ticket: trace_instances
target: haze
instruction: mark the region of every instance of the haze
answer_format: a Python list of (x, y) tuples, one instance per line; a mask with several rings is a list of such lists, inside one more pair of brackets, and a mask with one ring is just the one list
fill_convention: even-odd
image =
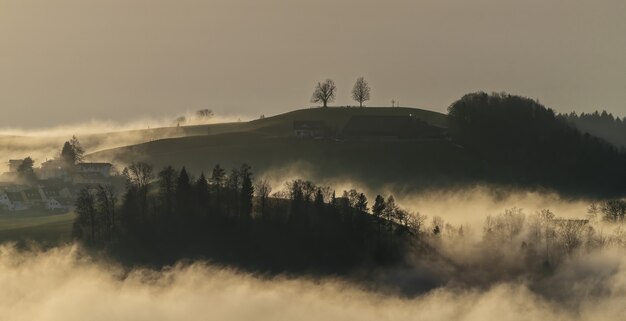
[(543, 0), (523, 1), (483, 0), (375, 1), (371, 0), (317, 1), (270, 0), (264, 1), (182, 1), (144, 0), (84, 1), (0, 0), (0, 107), (3, 111), (0, 127), (38, 128), (97, 119), (113, 121), (178, 114), (201, 108), (212, 108), (219, 115), (239, 115), (255, 118), (262, 114), (274, 114), (308, 105), (313, 86), (319, 80), (334, 78), (339, 89), (336, 105), (352, 104), (349, 93), (355, 78), (363, 75), (374, 88), (369, 106), (388, 106), (394, 98), (405, 106), (415, 106), (441, 111), (465, 93), (478, 90), (505, 91), (539, 99), (544, 104), (563, 112), (603, 109), (624, 117), (626, 104), (626, 37), (626, 2), (619, 0), (587, 1)]

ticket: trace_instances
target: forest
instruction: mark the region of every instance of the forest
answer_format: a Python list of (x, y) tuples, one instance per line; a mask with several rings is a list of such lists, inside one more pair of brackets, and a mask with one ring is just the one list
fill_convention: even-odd
[(583, 132), (572, 126), (552, 110), (531, 99), (502, 93), (489, 94), (482, 92), (465, 95), (449, 107), (449, 127), (452, 140), (484, 160), (484, 168), (480, 169), (489, 181), (522, 186), (536, 185), (549, 189), (558, 190), (567, 195), (614, 197), (623, 195), (626, 190), (626, 153), (602, 139)]
[(252, 270), (274, 273), (288, 272), (347, 273), (355, 269), (403, 265), (417, 257), (426, 257), (430, 260), (441, 260), (450, 247), (475, 245), (476, 250), (506, 256), (515, 253), (526, 260), (519, 273), (541, 273), (541, 269), (550, 269), (564, 258), (580, 250), (615, 245), (626, 246), (626, 234), (619, 227), (613, 235), (604, 234), (593, 225), (598, 222), (623, 223), (626, 218), (626, 201), (615, 199), (590, 204), (587, 219), (562, 219), (548, 209), (529, 215), (517, 208), (512, 208), (499, 215), (486, 217), (480, 243), (472, 243), (471, 234), (475, 234), (469, 226), (455, 226), (434, 215), (429, 223), (425, 215), (405, 210), (398, 206), (393, 196), (384, 197), (378, 194), (371, 204), (365, 194), (352, 189), (337, 196), (333, 188), (298, 179), (288, 182), (283, 189), (272, 193), (272, 188), (266, 180), (255, 180), (250, 166), (245, 164), (228, 172), (217, 164), (208, 178), (202, 173), (196, 179), (183, 168), (179, 170), (169, 166), (154, 174), (151, 164), (136, 162), (125, 168), (122, 174), (126, 182), (125, 190), (118, 194), (113, 186), (101, 185), (82, 188), (76, 202), (76, 217), (73, 230), (74, 237), (91, 249), (106, 252), (125, 264), (136, 265), (165, 266), (183, 260), (202, 259)]
[(367, 197), (355, 190), (345, 191), (339, 196), (329, 187), (298, 179), (286, 184), (285, 189), (271, 194), (272, 188), (265, 180), (254, 182), (251, 168), (245, 164), (228, 172), (217, 164), (208, 178), (202, 173), (195, 179), (183, 168), (179, 170), (169, 166), (155, 174), (150, 164), (137, 162), (124, 169), (122, 175), (126, 181), (126, 189), (119, 198), (112, 186), (83, 187), (76, 201), (77, 218), (74, 224), (74, 236), (92, 248), (105, 250), (124, 261), (131, 263), (160, 265), (173, 263), (181, 259), (204, 258), (268, 271), (301, 270), (338, 271), (368, 264), (383, 265), (400, 261), (410, 238), (418, 235), (424, 220), (398, 207), (393, 197), (377, 196), (370, 209)]
[(626, 148), (626, 117), (623, 118), (617, 117), (612, 114), (605, 111), (600, 112), (596, 111), (592, 113), (582, 113), (578, 114), (574, 112), (568, 114), (566, 113), (557, 115), (559, 118), (564, 120), (571, 124), (582, 132), (590, 134), (599, 137), (620, 148)]

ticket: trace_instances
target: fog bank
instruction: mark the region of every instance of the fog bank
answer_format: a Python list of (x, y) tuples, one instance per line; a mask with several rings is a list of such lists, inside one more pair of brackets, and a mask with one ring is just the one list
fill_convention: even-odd
[(554, 292), (568, 291), (569, 300), (563, 300), (557, 295), (537, 295), (525, 280), (499, 283), (485, 288), (472, 287), (442, 286), (423, 295), (408, 298), (391, 294), (387, 291), (366, 290), (358, 285), (341, 280), (288, 277), (262, 277), (201, 263), (177, 266), (159, 271), (140, 269), (125, 272), (117, 266), (95, 261), (82, 255), (77, 246), (66, 246), (46, 251), (33, 250), (19, 251), (9, 245), (2, 245), (0, 251), (0, 317), (4, 320), (40, 320), (45, 321), (66, 320), (316, 320), (481, 320), (496, 318), (500, 320), (622, 320), (626, 309), (626, 259), (619, 253), (607, 250), (582, 256), (567, 262), (547, 280)]

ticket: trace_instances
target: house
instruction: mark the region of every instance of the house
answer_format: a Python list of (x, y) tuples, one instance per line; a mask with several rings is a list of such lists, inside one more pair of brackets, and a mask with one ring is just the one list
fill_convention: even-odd
[(0, 191), (0, 206), (1, 208), (5, 208), (9, 210), (11, 210), (11, 207), (12, 205), (5, 191)]
[(15, 181), (18, 177), (18, 172), (19, 168), (23, 162), (23, 160), (21, 159), (12, 159), (14, 160), (9, 160), (8, 165), (9, 171), (5, 172), (0, 175), (0, 181), (5, 182), (11, 182)]
[(11, 211), (20, 211), (28, 209), (29, 207), (26, 200), (23, 195), (22, 192), (13, 192), (5, 191), (5, 193), (9, 201), (8, 209)]
[(23, 163), (23, 159), (12, 159), (14, 160), (9, 160), (8, 164), (9, 168), (9, 172), (13, 173), (17, 173), (19, 168), (22, 164)]
[(30, 189), (26, 189), (21, 192), (26, 205), (28, 208), (39, 207), (43, 207), (45, 202), (45, 199), (40, 190), (39, 188), (28, 188)]
[(46, 200), (44, 205), (47, 210), (51, 211), (60, 212), (60, 211), (64, 212), (73, 210), (74, 206), (74, 204), (72, 200), (66, 199), (60, 199), (52, 198)]
[(67, 170), (65, 169), (63, 161), (56, 159), (48, 160), (42, 163), (40, 168), (37, 172), (39, 178), (43, 180), (56, 179), (66, 179), (68, 175)]
[(297, 120), (293, 122), (294, 136), (301, 138), (320, 138), (326, 136), (327, 131), (327, 127), (324, 121), (314, 120), (310, 121)]

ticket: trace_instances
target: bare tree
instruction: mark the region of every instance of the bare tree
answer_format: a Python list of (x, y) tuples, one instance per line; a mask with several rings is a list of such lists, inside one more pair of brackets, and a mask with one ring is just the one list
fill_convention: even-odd
[(258, 181), (256, 185), (255, 190), (257, 194), (257, 196), (260, 202), (260, 211), (262, 215), (266, 214), (267, 201), (272, 189), (268, 181), (264, 179)]
[(131, 185), (135, 186), (140, 189), (146, 188), (148, 184), (152, 181), (153, 177), (153, 168), (150, 164), (143, 162), (134, 162), (124, 170), (123, 174)]
[(336, 87), (334, 81), (330, 79), (327, 79), (323, 82), (319, 82), (316, 86), (310, 102), (316, 103), (323, 102), (323, 107), (327, 107), (328, 103), (334, 101), (336, 94)]
[(152, 165), (142, 162), (133, 162), (130, 166), (124, 169), (123, 174), (126, 178), (128, 185), (136, 190), (139, 196), (140, 217), (145, 217), (147, 210), (147, 202), (148, 186), (152, 181), (154, 177), (153, 173), (153, 169)]
[(105, 231), (99, 231), (102, 233), (104, 232), (106, 235), (107, 241), (111, 241), (114, 232), (115, 226), (115, 217), (116, 195), (114, 189), (111, 185), (98, 185), (97, 190), (95, 196), (95, 204), (97, 215), (99, 215), (99, 223), (101, 223), (100, 229)]
[(558, 229), (558, 237), (564, 250), (566, 254), (570, 254), (576, 249), (583, 243), (583, 232), (588, 222), (587, 220), (565, 219), (560, 219), (555, 221)]
[(623, 221), (626, 216), (626, 201), (622, 200), (608, 200), (601, 204), (600, 210), (604, 215), (604, 219), (608, 221)]
[(363, 102), (370, 100), (370, 95), (371, 89), (368, 84), (364, 77), (359, 77), (356, 82), (353, 88), (352, 93), (353, 99), (358, 102), (360, 107), (363, 107)]
[(210, 109), (204, 109), (196, 111), (196, 117), (199, 119), (204, 120), (212, 118), (214, 116), (214, 112)]

